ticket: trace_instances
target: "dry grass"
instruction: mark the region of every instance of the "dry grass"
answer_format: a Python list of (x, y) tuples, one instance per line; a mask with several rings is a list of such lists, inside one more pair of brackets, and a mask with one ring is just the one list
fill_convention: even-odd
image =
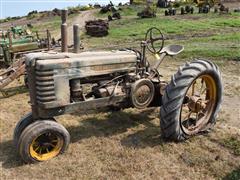
[[(217, 125), (210, 134), (201, 135), (183, 143), (170, 143), (162, 140), (159, 125), (159, 108), (151, 108), (144, 110), (128, 109), (118, 112), (103, 112), (88, 114), (77, 114), (65, 115), (58, 118), (58, 121), (66, 127), (71, 135), (71, 143), (67, 152), (64, 154), (47, 162), (29, 165), (24, 164), (17, 154), (12, 145), (12, 133), (15, 125), (20, 118), (30, 110), (28, 103), (28, 94), (24, 90), (18, 91), (15, 95), (17, 86), (22, 83), (15, 82), (9, 98), (5, 98), (1, 97), (0, 103), (1, 113), (0, 119), (1, 125), (1, 131), (0, 157), (2, 178), (7, 179), (14, 177), (18, 179), (51, 179), (55, 178), (84, 179), (159, 179), (159, 177), (169, 179), (200, 179), (204, 178), (209, 179), (222, 178), (226, 177), (235, 179), (239, 178), (240, 157), (239, 153), (240, 131), (239, 116), (235, 113), (239, 113), (238, 106), (233, 102), (239, 103), (239, 98), (238, 94), (233, 94), (234, 98), (225, 94), (225, 101), (223, 105), (223, 109), (219, 116)], [(184, 62), (179, 61), (164, 62), (161, 72), (166, 76), (174, 73), (179, 65)], [(235, 79), (229, 80), (225, 74), (232, 75), (229, 71), (224, 70), (223, 75), (224, 81), (228, 80), (229, 85), (235, 84)], [(233, 69), (240, 64), (233, 65), (228, 65), (228, 69)]]

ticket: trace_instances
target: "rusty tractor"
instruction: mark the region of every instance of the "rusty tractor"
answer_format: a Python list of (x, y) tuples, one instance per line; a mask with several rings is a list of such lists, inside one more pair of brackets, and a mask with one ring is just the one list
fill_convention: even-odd
[(219, 4), (221, 1), (222, 0), (194, 0), (194, 1), (197, 5), (198, 7), (202, 7), (208, 5), (210, 8), (214, 6), (215, 5)]
[(198, 13), (202, 13), (206, 14), (210, 12), (211, 9), (209, 5), (202, 5), (204, 6), (200, 6), (198, 10)]
[(170, 3), (169, 4), (168, 0), (158, 0), (157, 3), (157, 7), (161, 8), (165, 8), (169, 7)]
[[(126, 49), (114, 51), (104, 51), (73, 53), (33, 53), (26, 55), (26, 66), (29, 84), (30, 100), (32, 111), (20, 120), (15, 128), (14, 135), (14, 142), (16, 149), (22, 158), (27, 163), (31, 163), (49, 160), (66, 151), (70, 141), (70, 136), (67, 130), (63, 126), (58, 123), (54, 117), (73, 112), (86, 112), (90, 110), (112, 109), (113, 108), (121, 109), (131, 107), (142, 109), (155, 106), (161, 106), (160, 113), (160, 124), (162, 137), (168, 140), (181, 141), (188, 139), (190, 137), (209, 130), (215, 123), (222, 99), (223, 88), (219, 68), (212, 61), (201, 59), (196, 59), (180, 67), (169, 83), (163, 81), (160, 74), (159, 67), (166, 56), (176, 56), (184, 50), (184, 47), (180, 45), (172, 45), (164, 46), (164, 37), (160, 30), (154, 27), (148, 30), (145, 36), (145, 40), (141, 42), (141, 51), (133, 49)], [(147, 50), (155, 55), (157, 60), (153, 67), (149, 62), (146, 56)]]
[(215, 14), (216, 13), (219, 12), (221, 14), (228, 14), (229, 12), (229, 8), (224, 5), (225, 4), (219, 3), (217, 8), (216, 6), (214, 9)]
[[(204, 13), (206, 14), (210, 12), (211, 8), (212, 8), (220, 3), (220, 0), (195, 0), (196, 3), (199, 9), (198, 10), (199, 13)], [(215, 12), (218, 10), (215, 8), (214, 11)]]
[(113, 15), (108, 15), (108, 19), (109, 21), (121, 19), (121, 15), (120, 12), (121, 8), (115, 7), (111, 1), (110, 0), (111, 8), (110, 6), (110, 10), (112, 14)]
[(7, 66), (10, 66), (13, 62), (24, 54), (29, 52), (47, 50), (45, 49), (50, 49), (51, 43), (51, 38), (50, 33), (47, 29), (47, 38), (39, 38), (38, 33), (36, 33), (36, 37), (32, 36), (33, 35), (22, 36), (21, 32), (19, 35), (21, 36), (17, 37), (16, 38), (16, 33), (12, 33), (10, 30), (5, 37), (0, 40), (0, 50), (2, 58), (2, 59)]
[(181, 15), (188, 14), (193, 14), (194, 12), (194, 7), (188, 5), (184, 7), (181, 7)]
[(23, 35), (22, 31), (17, 31), (13, 33), (12, 32), (14, 31), (8, 31), (5, 36), (4, 34), (0, 42), (0, 57), (2, 62), (8, 67), (4, 72), (0, 73), (0, 91), (2, 94), (6, 94), (3, 90), (4, 86), (5, 87), (16, 79), (25, 74), (25, 62), (22, 56), (27, 53), (33, 52), (37, 52), (45, 50), (49, 50), (53, 48), (54, 47), (56, 47), (60, 44), (57, 44), (53, 38), (52, 40), (49, 32), (47, 29), (47, 38), (39, 38), (39, 35), (37, 31), (36, 35), (37, 39), (31, 35), (23, 36)]
[(150, 0), (146, 2), (146, 6), (145, 7), (142, 11), (137, 13), (137, 16), (141, 18), (151, 18), (156, 17), (156, 7), (154, 6), (152, 1)]
[[(11, 43), (11, 45), (18, 45), (20, 44), (32, 42), (32, 37), (28, 34), (26, 34), (26, 31), (19, 27), (12, 27), (8, 30), (10, 31), (0, 31), (0, 61), (5, 61), (5, 64), (8, 65), (9, 65), (8, 58), (6, 61), (5, 59), (6, 53), (5, 55), (4, 47), (9, 46), (10, 41)], [(9, 38), (10, 36), (11, 34), (11, 39)], [(28, 30), (27, 32), (29, 32)], [(15, 38), (12, 38), (13, 37)]]
[(172, 16), (176, 15), (176, 9), (171, 7), (172, 8), (170, 8), (166, 10), (165, 11), (165, 16)]
[(112, 15), (108, 15), (108, 21), (117, 20), (121, 19), (121, 14), (118, 12), (113, 12)]

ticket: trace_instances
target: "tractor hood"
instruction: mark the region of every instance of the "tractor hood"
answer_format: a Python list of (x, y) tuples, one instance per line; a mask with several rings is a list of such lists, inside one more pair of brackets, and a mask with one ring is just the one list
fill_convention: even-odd
[(127, 72), (135, 70), (138, 57), (135, 52), (126, 50), (127, 51), (111, 51), (89, 52), (83, 52), (78, 54), (72, 53), (57, 53), (53, 52), (43, 53), (33, 53), (26, 55), (26, 66), (35, 66), (36, 71), (46, 71), (51, 70), (56, 71), (61, 69), (68, 70), (78, 70), (81, 77), (88, 75), (92, 76), (93, 75), (98, 75), (119, 72), (127, 71)]

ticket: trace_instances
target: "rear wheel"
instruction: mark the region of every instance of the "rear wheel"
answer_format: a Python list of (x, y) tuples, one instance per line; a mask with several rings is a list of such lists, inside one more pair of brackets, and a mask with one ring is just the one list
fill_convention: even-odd
[(25, 162), (30, 163), (49, 160), (49, 159), (53, 158), (66, 150), (70, 141), (70, 136), (68, 132), (62, 125), (57, 123), (57, 122), (46, 120), (39, 121), (41, 120), (37, 121), (36, 121), (25, 128), (20, 137), (18, 143), (18, 150), (20, 155)]
[(196, 60), (192, 62), (185, 64), (185, 66), (179, 68), (179, 71), (173, 76), (170, 84), (166, 88), (165, 93), (163, 97), (163, 104), (160, 111), (161, 127), (163, 137), (170, 140), (174, 140), (179, 141), (184, 140), (189, 137), (197, 134), (210, 128), (215, 123), (217, 114), (220, 108), (220, 105), (222, 101), (222, 93), (223, 89), (221, 80), (221, 76), (218, 67), (210, 61), (202, 60)]

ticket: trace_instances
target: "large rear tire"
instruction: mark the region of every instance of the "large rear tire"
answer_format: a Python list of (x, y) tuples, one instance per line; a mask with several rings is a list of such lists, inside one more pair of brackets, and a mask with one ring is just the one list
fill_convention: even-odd
[(38, 120), (40, 121), (36, 121), (25, 128), (20, 137), (18, 142), (17, 149), (19, 153), (23, 160), (27, 163), (31, 163), (49, 160), (62, 153), (66, 150), (69, 144), (70, 140), (70, 136), (67, 130), (60, 124), (54, 121), (48, 120)]
[[(219, 112), (222, 99), (223, 88), (219, 68), (213, 63), (209, 61), (205, 60), (194, 60), (193, 62), (187, 63), (183, 66), (179, 68), (178, 72), (172, 76), (171, 82), (167, 86), (163, 98), (163, 103), (161, 107), (160, 113), (161, 129), (163, 138), (169, 140), (180, 141), (185, 140), (191, 136), (198, 134), (200, 132), (205, 131), (212, 127), (215, 123), (217, 114)], [(199, 81), (201, 82), (199, 87), (197, 86)], [(196, 89), (201, 89), (197, 91)]]

